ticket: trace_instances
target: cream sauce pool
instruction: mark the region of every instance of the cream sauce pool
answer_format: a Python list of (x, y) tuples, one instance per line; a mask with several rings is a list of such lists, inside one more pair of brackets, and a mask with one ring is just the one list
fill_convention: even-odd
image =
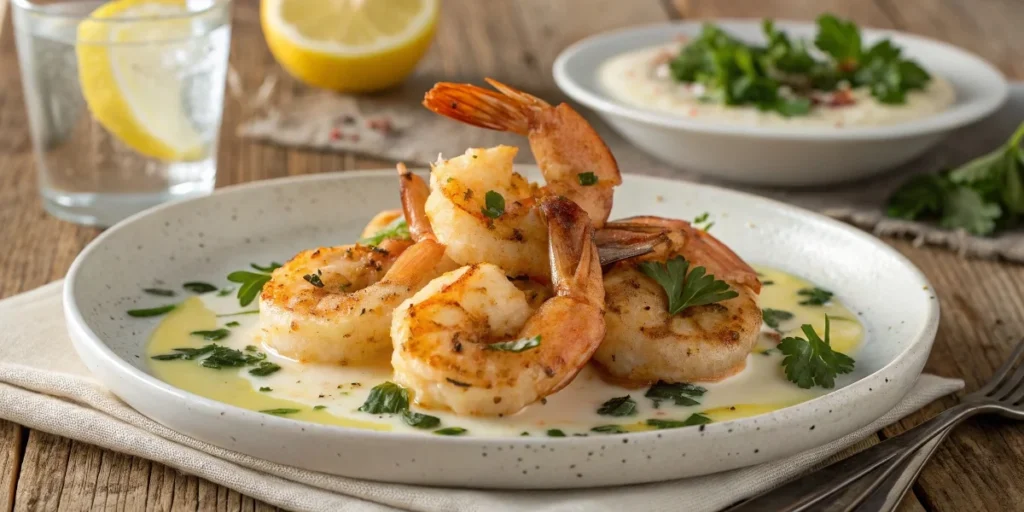
[(617, 100), (636, 107), (710, 122), (754, 126), (772, 126), (843, 127), (889, 125), (922, 118), (947, 110), (955, 101), (955, 90), (948, 81), (934, 74), (924, 90), (908, 92), (906, 103), (897, 105), (882, 104), (874, 99), (866, 87), (851, 90), (855, 103), (838, 107), (817, 106), (804, 116), (785, 117), (773, 112), (763, 112), (752, 106), (729, 106), (701, 101), (702, 85), (676, 82), (670, 75), (666, 62), (678, 53), (681, 45), (674, 43), (635, 51), (616, 56), (607, 61), (599, 68), (598, 79), (608, 95)]
[[(826, 314), (831, 318), (831, 342), (834, 349), (854, 357), (863, 337), (863, 326), (847, 308), (835, 300), (822, 306), (800, 305), (799, 289), (814, 286), (803, 279), (769, 268), (757, 268), (762, 275), (761, 307), (785, 310), (795, 315), (779, 324), (778, 332), (765, 326), (756, 349), (748, 356), (746, 369), (718, 383), (696, 383), (708, 390), (695, 406), (684, 407), (663, 401), (658, 409), (644, 394), (647, 388), (629, 389), (604, 382), (593, 368), (587, 366), (567, 388), (513, 415), (502, 418), (462, 417), (440, 411), (411, 409), (441, 418), (440, 428), (459, 427), (466, 429), (465, 435), (490, 436), (544, 436), (554, 428), (568, 435), (596, 435), (591, 428), (613, 424), (630, 431), (650, 429), (646, 419), (685, 420), (694, 413), (701, 413), (714, 422), (751, 416), (803, 402), (829, 391), (819, 388), (801, 389), (787, 380), (780, 365), (783, 356), (774, 348), (779, 336), (800, 335), (799, 325), (810, 323), (822, 334)], [(154, 332), (147, 349), (149, 355), (167, 354), (184, 347), (196, 348), (211, 343), (189, 333), (200, 330), (229, 329), (231, 334), (215, 343), (243, 351), (252, 344), (282, 369), (263, 377), (248, 374), (251, 367), (216, 369), (201, 367), (198, 360), (149, 361), (152, 374), (176, 387), (209, 398), (259, 412), (278, 409), (297, 410), (284, 416), (291, 419), (375, 430), (432, 433), (406, 425), (399, 415), (376, 415), (358, 411), (373, 386), (391, 379), (391, 367), (366, 368), (303, 364), (275, 355), (261, 345), (257, 314), (236, 314), (239, 310), (237, 299), (212, 293), (188, 299), (165, 317)], [(625, 418), (597, 415), (598, 408), (608, 399), (629, 395), (637, 402), (636, 414)]]

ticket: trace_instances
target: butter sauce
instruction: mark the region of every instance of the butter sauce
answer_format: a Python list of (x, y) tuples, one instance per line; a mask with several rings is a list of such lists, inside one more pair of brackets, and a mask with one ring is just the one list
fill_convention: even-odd
[[(469, 436), (544, 436), (549, 429), (558, 429), (570, 436), (575, 434), (602, 435), (589, 430), (598, 425), (620, 425), (627, 430), (647, 430), (646, 419), (683, 420), (700, 411), (715, 422), (762, 414), (814, 398), (829, 391), (818, 388), (803, 390), (787, 380), (780, 365), (783, 357), (775, 348), (780, 336), (800, 335), (800, 325), (810, 323), (822, 334), (825, 313), (831, 318), (831, 342), (834, 349), (856, 358), (856, 351), (863, 337), (863, 328), (856, 316), (836, 300), (822, 306), (800, 305), (799, 289), (814, 286), (802, 279), (777, 270), (761, 267), (762, 278), (761, 307), (789, 311), (794, 317), (780, 322), (778, 332), (765, 326), (755, 351), (748, 356), (746, 368), (728, 379), (712, 383), (696, 383), (708, 389), (697, 406), (683, 407), (664, 402), (656, 410), (651, 400), (643, 396), (647, 388), (629, 389), (605, 382), (592, 367), (585, 367), (571, 385), (514, 415), (502, 418), (460, 417), (450, 413), (411, 408), (415, 411), (439, 417), (443, 427), (463, 427)], [(197, 360), (149, 361), (152, 374), (177, 387), (205, 397), (252, 410), (298, 409), (285, 418), (363, 429), (431, 433), (405, 424), (399, 415), (375, 415), (357, 411), (375, 385), (391, 379), (390, 366), (367, 368), (304, 364), (268, 353), (268, 360), (282, 366), (278, 372), (262, 377), (249, 374), (251, 367), (217, 369), (203, 368)], [(190, 334), (194, 331), (218, 329), (233, 321), (240, 323), (219, 344), (240, 350), (256, 344), (261, 352), (269, 352), (262, 344), (257, 315), (222, 316), (240, 311), (235, 297), (218, 297), (213, 293), (188, 299), (164, 318), (153, 334), (146, 351), (149, 356), (169, 353), (180, 347), (196, 348), (210, 343)], [(636, 415), (622, 417), (600, 416), (596, 411), (608, 399), (629, 395), (637, 402)]]

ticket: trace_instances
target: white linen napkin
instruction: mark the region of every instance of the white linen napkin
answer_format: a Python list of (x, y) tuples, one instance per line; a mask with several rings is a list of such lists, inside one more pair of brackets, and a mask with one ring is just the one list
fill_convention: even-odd
[(184, 436), (148, 419), (123, 403), (93, 379), (76, 354), (66, 332), (61, 304), (62, 280), (0, 302), (0, 417), (26, 426), (128, 454), (154, 460), (286, 509), (317, 511), (367, 511), (390, 510), (438, 511), (620, 511), (638, 507), (652, 511), (676, 511), (683, 505), (690, 511), (714, 511), (767, 489), (807, 469), (939, 397), (961, 389), (964, 381), (925, 374), (897, 407), (867, 427), (827, 445), (782, 460), (733, 471), (678, 481), (609, 488), (551, 491), (494, 491), (438, 488), (371, 482), (297, 469), (232, 452)]

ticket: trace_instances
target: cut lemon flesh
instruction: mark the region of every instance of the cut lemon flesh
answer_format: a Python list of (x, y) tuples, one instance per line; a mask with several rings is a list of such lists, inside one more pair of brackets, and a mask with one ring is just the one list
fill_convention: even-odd
[(195, 37), (207, 37), (195, 27), (195, 21), (182, 15), (189, 13), (184, 0), (113, 0), (92, 11), (90, 18), (80, 23), (77, 32), (76, 50), (81, 88), (91, 114), (100, 124), (126, 145), (146, 156), (167, 161), (186, 161), (202, 158), (207, 152), (207, 143), (194, 125), (187, 112), (187, 74), (182, 72), (186, 66), (195, 65), (188, 50), (197, 44)]
[(435, 28), (438, 11), (438, 0), (261, 0), (261, 22), (266, 39), (273, 55), (287, 72), (309, 85), (343, 92), (364, 92), (382, 89), (398, 84), (410, 74), (429, 47)]

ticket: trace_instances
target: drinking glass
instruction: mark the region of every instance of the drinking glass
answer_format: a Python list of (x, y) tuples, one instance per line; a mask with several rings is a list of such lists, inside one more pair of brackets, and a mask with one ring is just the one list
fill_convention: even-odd
[(77, 0), (71, 1), (11, 0), (19, 61), (41, 195), (45, 209), (59, 218), (86, 225), (108, 226), (136, 212), (165, 201), (208, 194), (213, 190), (216, 174), (216, 151), (222, 113), (230, 34), (230, 3), (226, 0), (149, 1), (135, 2)]

